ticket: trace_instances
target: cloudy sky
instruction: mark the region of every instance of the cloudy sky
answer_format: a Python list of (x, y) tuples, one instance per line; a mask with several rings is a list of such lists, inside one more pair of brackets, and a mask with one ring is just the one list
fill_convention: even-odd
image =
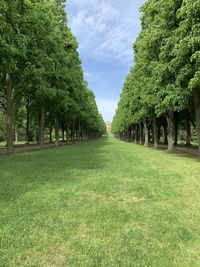
[(90, 90), (91, 88), (96, 96), (96, 100), (100, 111), (106, 121), (111, 121), (114, 114), (122, 87), (126, 76), (129, 72), (130, 66), (133, 66), (133, 54), (132, 45), (140, 30), (140, 18), (139, 8), (144, 2), (145, 0), (88, 0), (67, 0), (68, 23), (77, 39), (79, 44), (79, 51), (85, 74), (85, 78), (88, 82)]

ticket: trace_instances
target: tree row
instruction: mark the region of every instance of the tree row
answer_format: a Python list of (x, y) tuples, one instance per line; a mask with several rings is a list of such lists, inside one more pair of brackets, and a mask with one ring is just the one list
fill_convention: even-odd
[(148, 0), (141, 8), (142, 15), (141, 22), (142, 29), (134, 45), (135, 63), (126, 79), (116, 113), (113, 120), (112, 130), (118, 137), (129, 141), (133, 140), (148, 145), (149, 141), (153, 141), (156, 148), (159, 142), (168, 144), (168, 150), (172, 150), (179, 141), (188, 145), (197, 142), (200, 152), (200, 43), (200, 24), (199, 20), (200, 10), (200, 2), (196, 0)]
[(105, 131), (105, 124), (102, 117), (98, 111), (94, 95), (91, 90), (89, 90), (85, 81), (78, 52), (77, 53), (78, 45), (67, 24), (67, 16), (65, 10), (65, 0), (52, 0), (48, 1), (42, 0), (18, 0), (14, 1), (10, 0), (0, 0), (0, 56), (1, 54), (0, 66), (0, 139), (6, 140), (8, 153), (12, 153), (14, 136), (19, 136), (27, 142), (36, 141), (43, 147), (46, 141), (54, 141), (59, 145), (60, 137), (64, 141), (74, 141), (77, 139), (82, 139), (95, 138), (102, 135)]

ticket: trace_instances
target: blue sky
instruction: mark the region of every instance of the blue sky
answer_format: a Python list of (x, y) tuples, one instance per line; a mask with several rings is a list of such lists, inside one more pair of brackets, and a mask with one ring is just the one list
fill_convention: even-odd
[(126, 77), (129, 72), (130, 68), (133, 64), (133, 53), (132, 46), (140, 30), (140, 19), (139, 7), (146, 1), (144, 0), (87, 0), (67, 0), (67, 5), (68, 23), (77, 39), (79, 44), (79, 51), (85, 74), (85, 78), (88, 82), (89, 88), (92, 89), (95, 94), (99, 110), (103, 116), (105, 121), (111, 121), (119, 100), (121, 90)]

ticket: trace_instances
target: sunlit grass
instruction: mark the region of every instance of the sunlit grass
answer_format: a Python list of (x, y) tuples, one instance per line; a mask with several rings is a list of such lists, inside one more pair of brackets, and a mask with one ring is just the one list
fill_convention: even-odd
[(110, 136), (99, 140), (45, 151), (24, 153), (12, 156), (5, 156), (0, 158), (1, 171), (0, 180), (0, 266), (56, 266), (93, 266), (120, 266), (124, 267), (129, 266), (200, 266), (200, 182), (200, 162), (197, 158), (178, 154), (170, 154), (128, 143), (121, 142)]

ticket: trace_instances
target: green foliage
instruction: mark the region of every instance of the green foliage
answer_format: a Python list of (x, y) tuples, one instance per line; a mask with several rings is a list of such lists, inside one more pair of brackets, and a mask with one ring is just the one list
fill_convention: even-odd
[(134, 45), (135, 57), (135, 63), (125, 82), (116, 114), (113, 121), (113, 132), (117, 133), (122, 132), (133, 124), (141, 122), (145, 119), (151, 120), (155, 117), (165, 116), (168, 112), (173, 111), (179, 112), (187, 108), (192, 109), (191, 101), (192, 91), (199, 88), (200, 78), (200, 59), (199, 16), (200, 10), (199, 1), (171, 0), (149, 0), (141, 7), (142, 16), (141, 20), (142, 30)]
[[(10, 99), (13, 115), (12, 121), (14, 126), (14, 118), (17, 120), (18, 109), (23, 109), (22, 106), (27, 108), (27, 113), (35, 114), (37, 118), (42, 105), (45, 109), (45, 116), (48, 112), (53, 116), (57, 116), (60, 122), (66, 121), (74, 119), (83, 121), (91, 130), (98, 134), (102, 134), (102, 122), (93, 97), (86, 104), (83, 100), (87, 99), (88, 89), (83, 77), (83, 72), (79, 55), (77, 51), (78, 45), (75, 38), (67, 25), (67, 17), (65, 11), (65, 1), (61, 1), (53, 0), (49, 1), (41, 0), (37, 1), (31, 0), (20, 1), (22, 0), (10, 1), (0, 0), (0, 53), (1, 57), (0, 68), (0, 102), (6, 114), (8, 102), (4, 91), (6, 74), (8, 73), (12, 80), (12, 99)], [(34, 128), (41, 127), (37, 121)], [(26, 106), (26, 101), (30, 104)], [(91, 108), (92, 104), (96, 108)]]

